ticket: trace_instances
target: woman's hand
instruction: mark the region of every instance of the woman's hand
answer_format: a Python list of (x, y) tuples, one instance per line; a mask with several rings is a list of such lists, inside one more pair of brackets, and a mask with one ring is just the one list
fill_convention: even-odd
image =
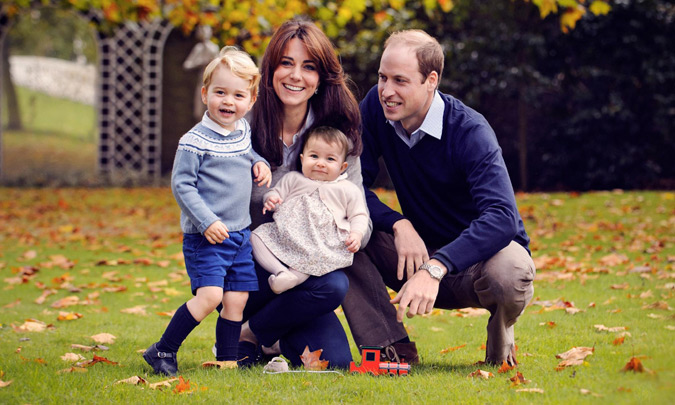
[(348, 251), (352, 252), (350, 253), (355, 253), (360, 249), (361, 243), (363, 236), (361, 233), (357, 232), (351, 232), (348, 237), (345, 241), (345, 245), (347, 246)]
[(257, 162), (253, 168), (254, 182), (257, 182), (259, 187), (266, 183), (266, 187), (269, 188), (271, 184), (272, 178), (272, 174), (270, 168), (263, 162)]
[(268, 211), (275, 211), (276, 207), (284, 201), (278, 196), (271, 196), (266, 199), (266, 200), (263, 207), (262, 213), (264, 214)]
[(212, 244), (222, 243), (225, 239), (229, 238), (229, 231), (225, 224), (218, 220), (213, 223), (205, 230), (204, 235), (208, 241)]

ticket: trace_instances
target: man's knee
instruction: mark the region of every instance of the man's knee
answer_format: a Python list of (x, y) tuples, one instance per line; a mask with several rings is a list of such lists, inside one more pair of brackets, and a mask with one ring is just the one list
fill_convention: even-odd
[(513, 241), (509, 246), (503, 249), (485, 263), (482, 278), (482, 284), (492, 292), (495, 304), (507, 306), (507, 312), (515, 312), (519, 315), (532, 298), (534, 289), (533, 282), (535, 275), (535, 267), (531, 258), (525, 249)]

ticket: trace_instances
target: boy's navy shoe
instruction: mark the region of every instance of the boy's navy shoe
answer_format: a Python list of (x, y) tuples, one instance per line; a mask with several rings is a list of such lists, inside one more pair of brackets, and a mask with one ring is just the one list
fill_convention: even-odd
[(261, 346), (247, 341), (240, 341), (238, 345), (238, 358), (237, 362), (239, 368), (248, 368), (257, 364), (260, 364), (263, 360), (263, 355)]
[(177, 372), (177, 357), (175, 352), (161, 352), (156, 348), (157, 343), (154, 343), (147, 349), (143, 355), (143, 357), (148, 364), (152, 367), (155, 373), (170, 376), (176, 376)]

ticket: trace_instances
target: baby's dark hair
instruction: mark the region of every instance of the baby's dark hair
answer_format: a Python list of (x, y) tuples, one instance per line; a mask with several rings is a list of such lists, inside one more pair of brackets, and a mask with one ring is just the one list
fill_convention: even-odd
[(314, 128), (305, 136), (304, 145), (306, 146), (309, 140), (313, 138), (319, 138), (330, 144), (336, 144), (342, 147), (344, 160), (352, 148), (352, 143), (348, 137), (343, 132), (336, 128), (327, 126), (320, 126), (315, 128)]

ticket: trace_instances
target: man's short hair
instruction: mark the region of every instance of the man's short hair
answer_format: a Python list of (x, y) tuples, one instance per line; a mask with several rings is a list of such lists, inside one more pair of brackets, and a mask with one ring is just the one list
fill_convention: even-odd
[(423, 78), (422, 82), (424, 82), (432, 71), (436, 71), (438, 75), (438, 84), (440, 81), (444, 66), (444, 55), (442, 47), (436, 39), (425, 32), (421, 30), (411, 29), (396, 32), (390, 35), (384, 45), (384, 49), (393, 44), (404, 44), (414, 49), (415, 51), (419, 66), (419, 70)]

